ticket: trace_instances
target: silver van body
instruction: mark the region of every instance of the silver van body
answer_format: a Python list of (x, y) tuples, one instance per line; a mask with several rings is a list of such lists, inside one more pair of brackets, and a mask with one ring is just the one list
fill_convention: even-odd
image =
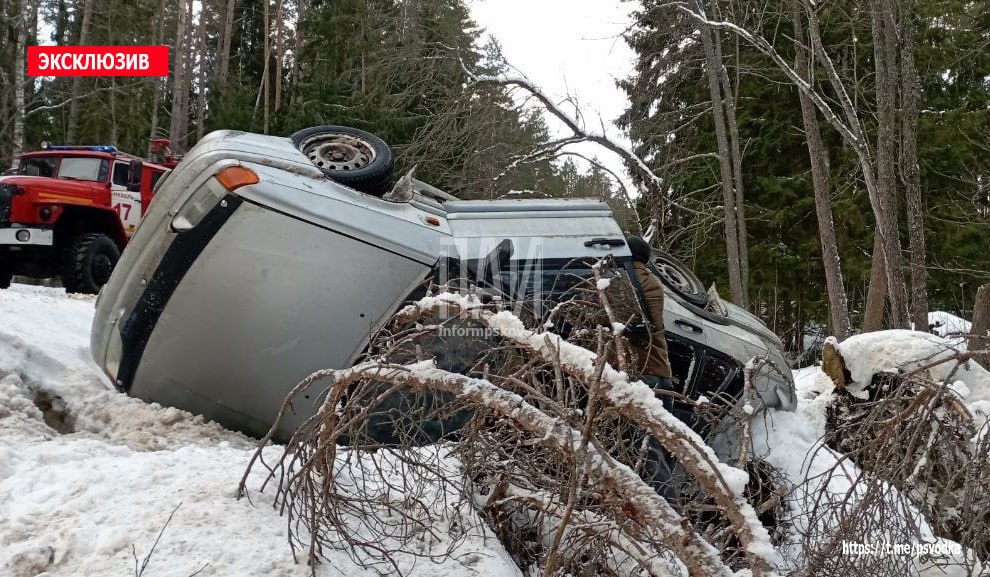
[[(266, 433), (289, 389), (315, 369), (348, 367), (360, 357), (370, 337), (427, 278), (443, 258), (453, 255), (464, 261), (481, 261), (506, 239), (512, 244), (512, 260), (550, 262), (602, 256), (630, 257), (621, 230), (606, 204), (588, 199), (461, 201), (419, 182), (412, 200), (394, 203), (346, 187), (326, 178), (288, 139), (224, 130), (206, 136), (160, 184), (155, 199), (98, 300), (91, 340), (92, 355), (121, 391), (142, 399), (184, 409), (257, 437)], [(754, 356), (767, 356), (782, 369), (778, 376), (768, 375), (757, 388), (765, 404), (786, 409), (795, 407), (793, 381), (775, 336), (745, 311), (733, 311), (726, 319), (712, 316), (669, 293), (664, 316), (669, 335), (726, 353), (741, 366)], [(316, 410), (317, 398), (308, 396), (294, 403), (294, 412), (284, 420), (275, 438), (285, 439)], [(259, 182), (228, 191), (215, 176), (230, 166), (246, 166), (258, 176)]]

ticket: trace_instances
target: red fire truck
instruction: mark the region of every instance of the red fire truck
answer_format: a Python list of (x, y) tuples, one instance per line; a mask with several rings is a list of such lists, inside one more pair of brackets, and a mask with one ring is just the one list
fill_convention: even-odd
[(153, 163), (119, 151), (113, 146), (43, 146), (42, 150), (23, 154), (15, 168), (0, 176), (0, 288), (7, 288), (13, 275), (41, 278), (59, 277), (68, 292), (96, 293), (106, 282), (130, 236), (136, 229), (154, 193), (155, 184), (177, 160), (168, 154), (168, 144), (165, 140), (152, 142), (152, 152), (162, 157), (162, 163)]

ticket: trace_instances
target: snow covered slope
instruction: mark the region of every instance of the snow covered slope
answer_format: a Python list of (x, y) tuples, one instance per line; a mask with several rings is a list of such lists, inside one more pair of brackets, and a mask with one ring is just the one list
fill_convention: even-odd
[[(144, 577), (186, 577), (199, 570), (201, 576), (247, 576), (284, 577), (309, 575), (309, 567), (294, 562), (286, 540), (286, 521), (273, 510), (270, 495), (253, 491), (250, 501), (234, 499), (235, 490), (253, 449), (252, 440), (179, 410), (144, 403), (113, 391), (90, 358), (87, 344), (94, 307), (92, 298), (70, 297), (60, 290), (16, 285), (0, 292), (0, 575), (5, 577), (134, 575), (134, 552), (143, 560), (171, 513), (176, 510), (144, 572)], [(438, 565), (423, 560), (397, 559), (407, 574), (457, 577), (475, 575), (502, 577), (519, 574), (492, 535), (472, 535), (460, 547), (457, 557)], [(357, 569), (342, 553), (318, 568), (318, 576), (376, 574)], [(248, 484), (257, 489), (263, 479), (258, 474)]]

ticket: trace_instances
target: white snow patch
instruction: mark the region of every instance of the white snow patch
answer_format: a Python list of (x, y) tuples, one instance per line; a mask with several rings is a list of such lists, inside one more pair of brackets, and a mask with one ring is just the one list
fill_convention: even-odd
[[(113, 391), (91, 359), (88, 345), (94, 299), (70, 296), (60, 290), (15, 285), (9, 290), (0, 290), (0, 575), (62, 577), (133, 574), (132, 545), (141, 559), (147, 554), (172, 510), (178, 507), (144, 573), (156, 577), (185, 577), (204, 567), (199, 576), (253, 575), (271, 577), (305, 577), (311, 573), (305, 562), (295, 563), (287, 542), (287, 521), (272, 508), (272, 493), (258, 493), (264, 475), (256, 473), (249, 479), (250, 499), (235, 499), (235, 489), (254, 449), (254, 441), (185, 412), (142, 402)], [(495, 538), (486, 532), (468, 536), (452, 558), (436, 563), (400, 555), (396, 558), (404, 573), (418, 576), (521, 575)], [(328, 551), (329, 561), (317, 567), (317, 576), (378, 574), (356, 566), (342, 552)], [(269, 447), (266, 460), (274, 461), (281, 447)]]
[(943, 337), (958, 334), (969, 334), (971, 331), (972, 323), (962, 318), (947, 312), (941, 311), (933, 311), (928, 313), (928, 322), (931, 332)]
[(931, 365), (926, 371), (931, 379), (937, 381), (961, 381), (970, 391), (967, 402), (990, 401), (990, 372), (971, 360), (961, 364), (952, 358), (965, 350), (964, 338), (944, 338), (933, 334), (906, 330), (888, 330), (852, 336), (837, 346), (854, 382), (862, 387), (868, 385), (874, 374), (886, 371), (907, 371)]
[[(855, 464), (824, 445), (822, 439), (826, 431), (826, 411), (833, 399), (834, 383), (817, 365), (793, 371), (799, 404), (793, 413), (771, 410), (767, 413), (766, 426), (756, 426), (752, 428), (754, 452), (780, 470), (794, 487), (788, 498), (795, 513), (791, 518), (794, 534), (808, 530), (808, 520), (803, 513), (829, 499), (843, 499), (852, 489), (852, 482), (862, 473)], [(889, 370), (903, 362), (925, 364), (934, 350), (943, 348), (946, 341), (925, 333), (906, 331), (886, 331), (853, 337), (838, 345), (854, 376), (867, 379), (874, 373)], [(928, 577), (966, 574), (961, 567), (945, 566), (945, 562), (963, 562), (961, 556), (953, 561), (944, 559), (938, 565), (918, 558), (915, 563), (916, 575)], [(926, 543), (957, 544), (944, 539), (936, 538), (917, 510), (910, 508)], [(990, 400), (966, 404), (976, 417), (986, 419), (990, 412)], [(962, 397), (966, 396), (968, 385), (959, 379), (950, 387)], [(792, 559), (802, 555), (798, 547), (785, 547), (785, 556)], [(854, 491), (850, 498), (853, 503), (862, 497)], [(897, 490), (891, 487), (887, 490), (892, 497), (897, 495)], [(903, 355), (895, 353), (900, 348)]]

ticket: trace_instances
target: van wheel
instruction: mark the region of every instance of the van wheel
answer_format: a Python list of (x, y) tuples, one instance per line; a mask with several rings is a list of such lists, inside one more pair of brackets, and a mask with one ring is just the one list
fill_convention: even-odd
[(654, 249), (651, 267), (660, 278), (664, 284), (690, 303), (700, 307), (705, 307), (708, 302), (707, 291), (701, 280), (685, 265), (664, 251)]
[(297, 132), (290, 137), (296, 147), (318, 168), (329, 178), (358, 191), (378, 196), (386, 192), (391, 180), (394, 164), (394, 155), (385, 141), (369, 132), (349, 127), (328, 125), (308, 128)]
[(95, 294), (108, 282), (110, 276), (120, 257), (120, 252), (116, 244), (109, 236), (99, 233), (84, 233), (74, 238), (64, 252), (62, 261), (61, 278), (67, 292)]

